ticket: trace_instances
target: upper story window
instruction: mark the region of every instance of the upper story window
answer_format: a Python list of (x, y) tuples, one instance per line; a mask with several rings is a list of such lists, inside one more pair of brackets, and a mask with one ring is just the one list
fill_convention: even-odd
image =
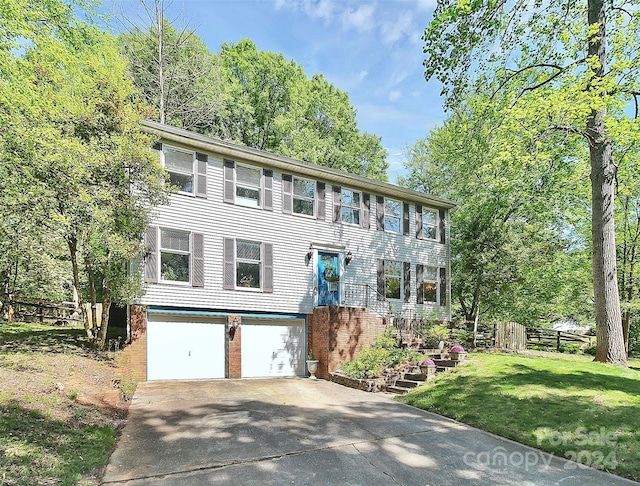
[(422, 229), (423, 233), (423, 239), (438, 240), (438, 211), (434, 209), (429, 209), (425, 208), (423, 211)]
[(158, 143), (154, 145), (154, 149), (162, 151), (162, 162), (169, 175), (170, 184), (178, 189), (178, 193), (192, 195), (203, 198), (207, 198), (207, 178), (208, 156), (205, 154), (178, 148)]
[(384, 230), (396, 233), (401, 233), (402, 213), (402, 203), (399, 201), (389, 199), (385, 199), (384, 204)]
[(160, 228), (160, 277), (161, 281), (183, 282), (188, 283), (190, 280), (190, 232)]
[(262, 263), (261, 250), (261, 242), (236, 240), (236, 287), (243, 288), (261, 289), (261, 267)]
[(352, 224), (357, 225), (361, 225), (361, 193), (353, 190), (342, 188), (341, 193), (341, 219), (342, 223)]
[(260, 207), (262, 203), (261, 199), (262, 181), (262, 170), (260, 169), (241, 165), (237, 165), (236, 170), (236, 202), (239, 204)]
[(169, 173), (170, 183), (177, 188), (179, 192), (193, 194), (194, 190), (194, 167), (195, 153), (174, 148), (165, 145), (163, 148), (164, 160), (164, 166)]
[(293, 213), (311, 216), (315, 216), (315, 204), (316, 182), (312, 180), (302, 179), (295, 177), (293, 179)]
[(402, 262), (388, 260), (384, 260), (385, 295), (386, 299), (401, 299), (401, 289), (403, 288), (402, 281), (403, 273)]
[(409, 205), (408, 203), (386, 198), (382, 196), (377, 196), (377, 207), (376, 211), (377, 231), (384, 231), (405, 235), (409, 235)]
[(246, 206), (262, 208), (268, 210), (272, 210), (273, 200), (272, 194), (273, 180), (273, 171), (247, 165), (238, 164), (234, 161), (225, 159), (223, 173), (224, 181), (223, 198), (224, 202)]

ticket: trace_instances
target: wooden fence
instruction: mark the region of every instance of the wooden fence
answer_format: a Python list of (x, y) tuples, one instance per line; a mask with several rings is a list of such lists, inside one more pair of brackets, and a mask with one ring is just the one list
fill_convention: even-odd
[[(475, 347), (482, 348), (491, 348), (520, 351), (528, 348), (537, 347), (560, 350), (564, 345), (575, 343), (585, 346), (593, 344), (595, 337), (554, 330), (547, 328), (528, 328), (522, 325), (511, 322), (494, 323), (490, 322), (479, 322), (475, 336)], [(434, 326), (444, 326), (448, 327), (447, 343), (462, 344), (469, 348), (473, 347), (474, 339), (474, 323), (470, 321), (434, 321), (413, 316), (405, 317), (396, 316), (392, 322), (403, 342), (408, 347), (429, 345), (429, 329)], [(437, 345), (432, 341), (430, 345)]]
[(562, 346), (568, 344), (578, 344), (582, 346), (589, 346), (595, 342), (595, 336), (591, 336), (571, 333), (563, 331), (558, 331), (546, 328), (527, 328), (527, 344), (530, 346), (549, 348), (561, 350)]

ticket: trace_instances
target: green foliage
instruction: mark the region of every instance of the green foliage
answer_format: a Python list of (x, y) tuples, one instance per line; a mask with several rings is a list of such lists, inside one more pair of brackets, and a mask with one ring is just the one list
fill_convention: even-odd
[(434, 348), (438, 347), (440, 341), (446, 342), (449, 338), (450, 333), (448, 325), (444, 324), (433, 324), (426, 329), (425, 333), (425, 338), (428, 344)]
[[(58, 257), (64, 247), (72, 267), (73, 283), (80, 291), (81, 298), (104, 302), (103, 325), (100, 330), (86, 328), (90, 338), (97, 347), (104, 346), (110, 301), (128, 301), (137, 290), (127, 270), (129, 260), (140, 253), (140, 243), (152, 207), (166, 200), (165, 175), (156, 157), (149, 150), (152, 140), (140, 132), (140, 121), (149, 114), (148, 108), (137, 100), (135, 89), (125, 72), (125, 63), (112, 37), (98, 30), (90, 20), (92, 14), (84, 5), (53, 0), (28, 2), (10, 2), (0, 20), (1, 43), (0, 68), (5, 82), (0, 84), (0, 155), (6, 162), (2, 169), (7, 185), (13, 187), (1, 200), (1, 209), (13, 224), (16, 232), (34, 235), (36, 242), (50, 237), (63, 247), (52, 247), (50, 257)], [(37, 215), (43, 229), (33, 226), (32, 215)]]
[[(177, 30), (160, 12), (161, 18), (149, 18), (149, 27), (134, 25), (118, 39), (129, 61), (134, 80), (147, 101), (156, 108), (159, 121), (279, 154), (381, 180), (387, 180), (386, 152), (379, 137), (359, 131), (355, 113), (347, 94), (335, 87), (318, 74), (308, 78), (301, 66), (277, 53), (258, 50), (252, 40), (244, 39), (234, 44), (223, 44), (219, 53), (211, 53), (196, 34), (188, 28)], [(148, 11), (156, 14), (155, 8)]]
[(595, 357), (597, 345), (591, 345), (583, 349), (583, 351), (584, 353)]
[(340, 368), (341, 372), (350, 377), (358, 379), (379, 377), (385, 369), (394, 368), (408, 361), (417, 361), (422, 358), (421, 354), (411, 350), (403, 349), (399, 348), (399, 343), (396, 331), (392, 328), (387, 328), (384, 333), (378, 336), (372, 346), (368, 346), (362, 350), (356, 359), (343, 364)]
[(576, 354), (580, 353), (581, 348), (580, 344), (576, 343), (562, 343), (559, 348), (560, 353)]

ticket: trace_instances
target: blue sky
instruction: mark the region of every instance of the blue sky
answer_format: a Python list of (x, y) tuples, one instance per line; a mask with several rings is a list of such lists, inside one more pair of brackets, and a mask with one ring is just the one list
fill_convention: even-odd
[[(421, 35), (432, 17), (436, 0), (173, 0), (168, 9), (170, 19), (177, 19), (177, 25), (187, 25), (195, 30), (212, 52), (216, 52), (223, 42), (234, 43), (244, 38), (250, 38), (260, 50), (278, 52), (302, 66), (309, 77), (316, 73), (322, 73), (328, 81), (349, 94), (350, 100), (357, 111), (358, 124), (361, 130), (380, 136), (388, 154), (390, 182), (395, 182), (397, 175), (403, 173), (404, 150), (444, 119), (439, 85), (434, 81), (428, 83), (424, 80), (422, 64), (423, 57)], [(140, 11), (135, 0), (105, 0), (105, 10), (113, 8)]]

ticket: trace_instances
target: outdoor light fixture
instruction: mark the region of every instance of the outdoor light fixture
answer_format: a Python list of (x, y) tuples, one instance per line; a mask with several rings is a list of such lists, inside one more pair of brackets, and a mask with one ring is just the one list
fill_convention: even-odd
[(349, 263), (352, 261), (353, 258), (353, 255), (351, 251), (348, 251), (345, 257), (345, 266), (350, 264)]
[(237, 317), (234, 317), (231, 327), (236, 331), (240, 324)]
[(313, 255), (313, 245), (310, 243), (309, 249), (306, 255), (307, 259), (310, 261), (312, 259)]

